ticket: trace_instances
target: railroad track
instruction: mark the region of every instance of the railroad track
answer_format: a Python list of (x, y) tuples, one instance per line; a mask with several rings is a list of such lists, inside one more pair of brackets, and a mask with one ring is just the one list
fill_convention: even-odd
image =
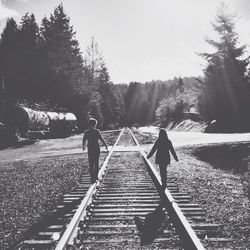
[(69, 200), (77, 199), (78, 203), (71, 212), (58, 219), (63, 220), (68, 220), (68, 224), (64, 232), (56, 233), (55, 228), (60, 226), (60, 223), (55, 223), (53, 227), (48, 228), (43, 232), (39, 232), (40, 238), (27, 241), (22, 245), (22, 249), (55, 249), (57, 250), (68, 249), (144, 249), (141, 245), (146, 244), (148, 249), (203, 249), (208, 240), (216, 240), (223, 243), (226, 239), (214, 239), (218, 233), (219, 225), (206, 223), (205, 217), (207, 213), (197, 204), (192, 204), (190, 201), (191, 197), (187, 194), (179, 191), (178, 187), (173, 177), (168, 177), (167, 188), (164, 193), (160, 188), (160, 178), (158, 173), (152, 164), (146, 159), (146, 155), (140, 147), (132, 132), (128, 129), (123, 129), (105, 161), (98, 175), (99, 181), (88, 189), (84, 189), (89, 183), (89, 177), (85, 176), (80, 185), (79, 189), (67, 196)]
[[(15, 249), (23, 250), (26, 249), (54, 249), (57, 243), (57, 241), (61, 236), (72, 219), (78, 208), (81, 202), (88, 192), (91, 186), (90, 178), (89, 174), (85, 171), (82, 175), (78, 185), (73, 191), (69, 193), (64, 195), (62, 200), (57, 206), (54, 211), (52, 211), (51, 215), (47, 217), (40, 222), (32, 226), (26, 233), (22, 242), (17, 245)], [(108, 131), (102, 131), (102, 135), (104, 133), (120, 133), (122, 130), (112, 130)]]

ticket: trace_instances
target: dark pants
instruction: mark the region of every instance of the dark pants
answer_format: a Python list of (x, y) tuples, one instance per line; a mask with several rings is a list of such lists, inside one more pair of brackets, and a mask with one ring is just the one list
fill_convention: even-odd
[(162, 188), (165, 189), (167, 184), (166, 181), (167, 183), (167, 164), (159, 164), (160, 172), (161, 180), (162, 184)]
[(89, 166), (90, 172), (91, 182), (92, 184), (95, 183), (96, 180), (98, 180), (99, 164), (99, 154), (97, 153), (98, 154), (93, 155), (95, 154), (91, 155), (89, 153)]

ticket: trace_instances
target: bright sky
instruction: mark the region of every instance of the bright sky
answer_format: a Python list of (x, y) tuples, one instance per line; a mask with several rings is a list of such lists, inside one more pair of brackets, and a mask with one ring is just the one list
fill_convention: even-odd
[[(83, 53), (85, 52), (86, 48), (90, 43), (92, 35), (94, 36), (102, 52), (110, 73), (111, 80), (115, 83), (134, 81), (140, 81), (142, 82), (159, 79), (164, 80), (170, 79), (176, 76), (197, 76), (202, 74), (202, 59), (195, 53), (208, 51), (209, 47), (204, 40), (205, 35), (214, 38), (214, 34), (211, 27), (211, 21), (213, 21), (216, 10), (221, 0), (0, 0), (0, 31), (5, 25), (6, 17), (13, 17), (17, 20), (27, 12), (34, 13), (39, 23), (44, 16), (48, 16), (59, 3), (63, 3), (65, 11), (70, 17), (75, 30)], [(227, 0), (226, 2), (233, 11), (238, 11), (239, 19), (237, 25), (237, 29), (243, 42), (250, 45), (250, 0)]]

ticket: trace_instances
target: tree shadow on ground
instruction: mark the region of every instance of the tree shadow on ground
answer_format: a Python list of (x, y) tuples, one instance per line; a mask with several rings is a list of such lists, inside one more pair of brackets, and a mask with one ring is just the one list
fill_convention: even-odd
[(250, 183), (249, 179), (250, 173), (250, 143), (229, 143), (221, 145), (209, 145), (192, 149), (192, 154), (199, 159), (208, 163), (215, 168), (218, 169), (229, 171), (234, 174), (236, 174), (240, 176), (244, 189), (246, 195), (250, 200)]

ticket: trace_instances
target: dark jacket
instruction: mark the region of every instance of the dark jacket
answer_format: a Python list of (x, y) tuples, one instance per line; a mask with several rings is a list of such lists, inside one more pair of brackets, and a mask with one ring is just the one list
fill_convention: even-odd
[(166, 164), (166, 165), (170, 163), (170, 155), (169, 151), (170, 151), (176, 161), (178, 161), (178, 158), (176, 154), (171, 141), (170, 140), (160, 141), (158, 138), (155, 143), (148, 156), (148, 158), (152, 156), (155, 152), (156, 151), (155, 163), (158, 164)]
[(101, 135), (99, 130), (95, 129), (90, 129), (85, 131), (83, 139), (83, 146), (85, 143), (87, 139), (88, 143), (88, 156), (91, 158), (95, 158), (99, 157), (100, 151), (100, 147), (98, 141), (99, 140), (103, 141), (103, 139)]

